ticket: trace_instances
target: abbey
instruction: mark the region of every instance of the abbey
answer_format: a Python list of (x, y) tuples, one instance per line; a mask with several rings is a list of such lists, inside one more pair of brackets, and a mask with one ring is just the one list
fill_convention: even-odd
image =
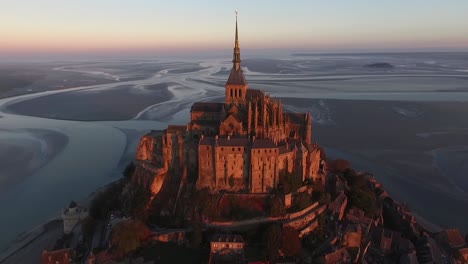
[(160, 173), (188, 168), (198, 172), (197, 189), (208, 188), (212, 190), (223, 190), (235, 192), (266, 193), (276, 188), (282, 177), (302, 177), (302, 180), (318, 178), (322, 173), (321, 152), (317, 145), (312, 143), (312, 121), (310, 113), (294, 113), (284, 112), (282, 102), (259, 90), (250, 89), (242, 70), (241, 65), (237, 23), (236, 18), (235, 42), (233, 56), (233, 65), (225, 87), (225, 102), (213, 103), (197, 102), (192, 105), (190, 113), (190, 122), (185, 126), (170, 126), (162, 132), (153, 131), (142, 138), (136, 158)]

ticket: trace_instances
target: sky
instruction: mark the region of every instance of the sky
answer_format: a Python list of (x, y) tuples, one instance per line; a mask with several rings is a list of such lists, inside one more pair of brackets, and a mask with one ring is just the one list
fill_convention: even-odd
[(281, 50), (291, 52), (358, 52), (393, 51), (468, 51), (468, 0), (443, 1), (439, 0), (354, 0), (316, 1), (312, 0), (296, 1), (253, 0), (221, 1), (200, 0), (196, 1), (120, 0), (0, 0), (0, 55), (71, 54), (133, 54), (198, 52), (202, 53), (228, 50), (232, 48), (234, 31), (235, 10), (239, 11), (239, 30), (241, 49), (252, 50)]

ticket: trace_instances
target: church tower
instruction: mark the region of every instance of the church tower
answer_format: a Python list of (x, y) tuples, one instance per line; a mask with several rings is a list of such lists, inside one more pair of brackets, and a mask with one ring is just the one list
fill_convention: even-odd
[(240, 65), (241, 61), (240, 56), (240, 50), (238, 36), (237, 15), (236, 11), (236, 19), (235, 40), (233, 56), (233, 66), (230, 73), (229, 77), (225, 86), (225, 92), (226, 104), (231, 106), (234, 105), (241, 105), (245, 104), (245, 100), (248, 87), (248, 84), (245, 78), (242, 70)]

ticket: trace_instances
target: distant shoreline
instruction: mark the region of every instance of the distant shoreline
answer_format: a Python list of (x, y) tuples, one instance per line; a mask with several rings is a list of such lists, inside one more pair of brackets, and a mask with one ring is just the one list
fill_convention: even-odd
[(436, 54), (457, 54), (464, 53), (468, 54), (468, 50), (466, 51), (403, 51), (375, 52), (324, 52), (319, 52), (295, 53), (291, 53), (290, 56), (315, 56), (320, 55), (329, 56), (333, 56), (338, 55), (336, 56), (345, 55), (395, 55), (414, 54), (427, 55)]

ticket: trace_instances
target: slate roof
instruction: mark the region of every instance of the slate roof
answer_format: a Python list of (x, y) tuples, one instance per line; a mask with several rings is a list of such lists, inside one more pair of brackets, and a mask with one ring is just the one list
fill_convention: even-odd
[(169, 125), (167, 129), (165, 130), (169, 133), (183, 132), (187, 129), (185, 125)]
[(458, 229), (448, 229), (443, 231), (445, 233), (448, 242), (451, 247), (460, 247), (464, 246), (465, 242), (465, 240)]
[(191, 112), (221, 112), (224, 106), (224, 103), (214, 103), (200, 102), (196, 102), (192, 105), (191, 110)]
[(289, 113), (283, 113), (288, 116), (291, 122), (298, 124), (301, 124), (305, 122), (306, 113), (293, 113), (287, 112)]
[(347, 248), (341, 248), (337, 250), (336, 251), (329, 254), (325, 255), (325, 263), (329, 264), (342, 263), (346, 263), (351, 260), (351, 258), (349, 252), (345, 249)]
[(71, 263), (70, 260), (72, 252), (73, 251), (70, 248), (64, 249), (53, 251), (49, 251), (51, 252), (45, 251), (43, 252), (41, 258), (41, 264), (66, 264)]
[(273, 141), (269, 139), (256, 139), (254, 142), (252, 147), (253, 149), (258, 148), (277, 148), (277, 147)]
[(252, 89), (248, 89), (246, 93), (246, 98), (251, 99), (249, 98), (263, 97), (265, 95), (263, 91)]
[(228, 79), (226, 84), (229, 85), (229, 84), (236, 85), (247, 85), (247, 82), (244, 76), (242, 69), (237, 70), (233, 67), (231, 71)]
[(211, 240), (211, 242), (234, 242), (243, 243), (244, 241), (241, 235), (229, 234), (217, 234), (219, 235), (214, 235)]
[[(241, 138), (231, 137), (230, 139), (226, 138), (222, 137), (224, 138), (218, 138), (217, 143), (217, 146), (227, 146), (227, 147), (231, 146), (236, 147), (243, 146), (243, 147), (248, 145), (250, 141), (246, 138)], [(200, 141), (200, 145), (213, 145), (217, 142), (214, 137), (205, 137)]]
[(214, 145), (215, 141), (214, 137), (206, 137), (206, 136), (202, 138), (199, 144), (200, 145)]
[(218, 124), (221, 123), (217, 120), (192, 120), (190, 123), (190, 125), (199, 124), (197, 125), (204, 126), (211, 126), (215, 127), (220, 125)]

